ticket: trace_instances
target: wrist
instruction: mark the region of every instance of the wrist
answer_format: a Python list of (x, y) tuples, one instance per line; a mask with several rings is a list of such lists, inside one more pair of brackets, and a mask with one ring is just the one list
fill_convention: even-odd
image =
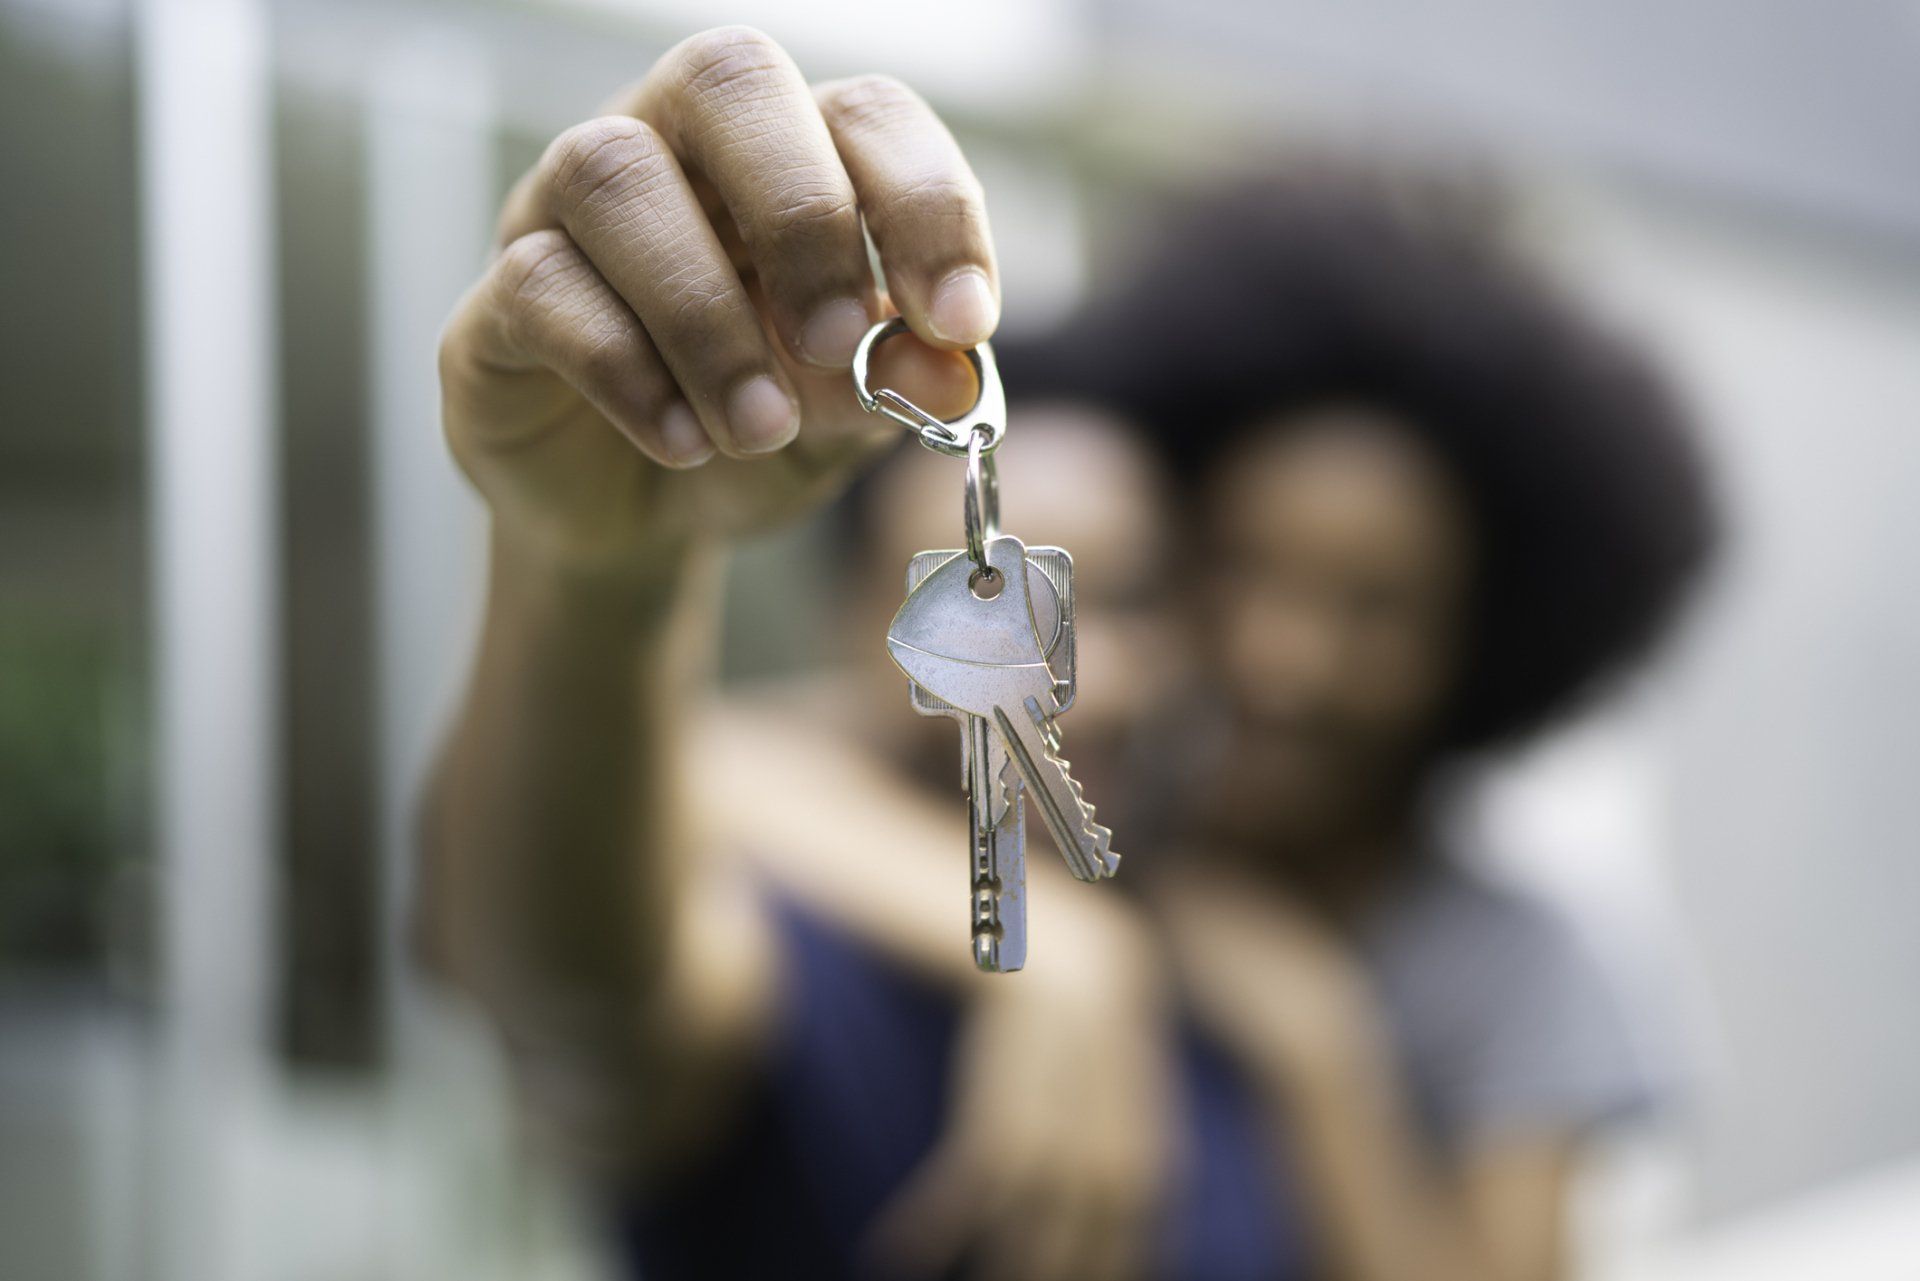
[(490, 601), (523, 616), (547, 620), (544, 626), (626, 642), (666, 629), (683, 602), (716, 577), (717, 553), (692, 543), (633, 552), (621, 557), (580, 555), (562, 545), (527, 537), (496, 520), (490, 538)]
[(693, 539), (664, 540), (645, 546), (598, 547), (584, 541), (557, 537), (495, 515), (490, 528), (489, 545), (494, 577), (529, 586), (538, 585), (557, 600), (587, 602), (603, 598), (652, 598), (673, 596), (682, 590), (702, 552)]

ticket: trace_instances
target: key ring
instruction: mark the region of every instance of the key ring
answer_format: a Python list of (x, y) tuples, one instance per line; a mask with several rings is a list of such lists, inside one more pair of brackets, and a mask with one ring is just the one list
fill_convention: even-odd
[(981, 452), (991, 454), (1005, 436), (1007, 415), (1004, 393), (990, 346), (986, 342), (964, 352), (978, 379), (979, 391), (973, 407), (953, 420), (939, 420), (891, 388), (868, 389), (870, 354), (882, 341), (910, 331), (903, 317), (894, 317), (870, 328), (858, 345), (852, 363), (853, 385), (862, 408), (871, 413), (881, 413), (917, 433), (923, 446), (950, 457), (970, 457), (979, 433), (987, 435)]
[(963, 519), (968, 554), (981, 573), (990, 577), (997, 572), (987, 562), (986, 544), (999, 536), (999, 501), (996, 466), (988, 442), (991, 433), (983, 426), (976, 426), (969, 439), (966, 453), (967, 469)]

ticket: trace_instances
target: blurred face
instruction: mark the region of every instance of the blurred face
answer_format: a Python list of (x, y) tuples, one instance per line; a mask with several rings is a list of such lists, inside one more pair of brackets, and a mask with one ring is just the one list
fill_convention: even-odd
[[(1090, 410), (1061, 405), (1016, 407), (1006, 442), (997, 454), (1003, 529), (1031, 545), (1063, 546), (1073, 557), (1078, 686), (1076, 701), (1063, 722), (1067, 756), (1103, 815), (1118, 818), (1125, 787), (1124, 762), (1129, 734), (1150, 720), (1185, 677), (1177, 601), (1165, 589), (1162, 572), (1172, 538), (1169, 507), (1152, 459), (1112, 420)], [(909, 449), (890, 465), (874, 502), (873, 591), (877, 608), (889, 614), (899, 603), (905, 564), (917, 550), (961, 546), (963, 464), (920, 449)], [(953, 737), (945, 722), (928, 722), (944, 751)]]
[(1430, 735), (1454, 671), (1469, 559), (1467, 527), (1446, 477), (1410, 434), (1390, 420), (1353, 411), (1325, 411), (1256, 435), (1217, 470), (1206, 493), (1210, 562), (1204, 614), (1212, 678), (1219, 683), (1224, 722), (1218, 767), (1209, 773), (1209, 816), (1227, 835), (1276, 847), (1367, 835), (1393, 814)]

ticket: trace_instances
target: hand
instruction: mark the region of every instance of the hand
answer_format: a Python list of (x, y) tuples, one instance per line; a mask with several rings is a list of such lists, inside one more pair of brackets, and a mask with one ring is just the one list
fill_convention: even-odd
[(1294, 1085), (1318, 1085), (1341, 1079), (1357, 1066), (1371, 1063), (1377, 1050), (1374, 1006), (1363, 976), (1346, 943), (1282, 890), (1221, 870), (1183, 864), (1180, 875), (1154, 887), (1154, 898), (1164, 909), (1170, 947), (1182, 989), (1195, 1016), (1258, 1073)]
[[(944, 417), (964, 411), (974, 396), (971, 375), (955, 352), (986, 340), (998, 321), (998, 284), (980, 188), (952, 138), (924, 102), (898, 82), (875, 75), (809, 87), (785, 52), (760, 32), (733, 26), (698, 34), (673, 49), (605, 115), (563, 132), (511, 193), (500, 222), (501, 252), (452, 317), (440, 350), (445, 422), (451, 450), (493, 509), (497, 529), (572, 563), (628, 563), (707, 535), (731, 535), (795, 515), (829, 495), (859, 456), (900, 429), (859, 410), (845, 367), (868, 323), (897, 305), (920, 343), (898, 338), (877, 353), (875, 377)], [(863, 219), (880, 252), (892, 299), (878, 297), (862, 234)]]
[(985, 981), (967, 1011), (956, 1056), (954, 1094), (943, 1138), (875, 1225), (868, 1244), (887, 1275), (945, 1275), (963, 1257), (974, 1263), (974, 1276), (1052, 1281), (1111, 1281), (1152, 1271), (1157, 1223), (1173, 1172), (1172, 1024), (1146, 934), (1129, 922), (1122, 936), (1103, 935), (1064, 955), (1099, 956), (1096, 979), (1087, 966), (1042, 968)]

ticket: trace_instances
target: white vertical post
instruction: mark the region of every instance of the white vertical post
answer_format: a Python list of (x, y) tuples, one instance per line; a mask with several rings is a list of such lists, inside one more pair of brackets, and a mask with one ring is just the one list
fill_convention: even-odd
[(265, 1080), (277, 753), (275, 312), (273, 294), (269, 26), (260, 0), (140, 0), (137, 57), (148, 407), (160, 966), (166, 1030), (153, 1171), (158, 1196), (154, 1273), (210, 1281), (248, 1276), (244, 1226), (229, 1209), (243, 1170), (245, 1119)]
[(411, 896), (415, 825), (420, 788), (466, 666), (482, 583), (484, 525), (480, 509), (444, 448), (439, 425), (437, 339), (457, 300), (486, 264), (495, 201), (494, 122), (490, 60), (479, 40), (464, 30), (437, 23), (398, 33), (372, 58), (367, 94), (370, 362), (372, 394), (372, 493), (385, 941), (390, 1015), (400, 1015), (405, 996), (403, 941)]
[[(448, 1083), (423, 1096), (420, 1086), (445, 1070), (431, 1005), (418, 999), (405, 947), (413, 891), (414, 841), (421, 785), (468, 658), (483, 579), (484, 520), (441, 443), (436, 351), (438, 336), (456, 301), (485, 264), (494, 202), (492, 65), (484, 45), (466, 27), (420, 22), (398, 26), (371, 55), (365, 83), (371, 432), (369, 456), (373, 525), (383, 988), (391, 1053), (395, 1132), (409, 1150), (431, 1149), (444, 1161), (447, 1116), (418, 1106), (425, 1099), (445, 1103)], [(453, 1257), (477, 1263), (470, 1224), (449, 1241), (447, 1191), (406, 1161), (394, 1161), (384, 1194), (392, 1227), (384, 1253), (399, 1275), (424, 1275)], [(458, 1129), (465, 1138), (475, 1119), (468, 1115)]]

